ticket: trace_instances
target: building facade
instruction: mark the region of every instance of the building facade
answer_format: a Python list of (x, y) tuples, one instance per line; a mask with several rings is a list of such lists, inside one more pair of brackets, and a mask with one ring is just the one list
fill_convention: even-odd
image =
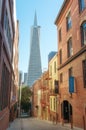
[(33, 91), (32, 98), (32, 115), (35, 117), (41, 118), (41, 103), (40, 105), (41, 97), (41, 79), (39, 79), (35, 81), (32, 86), (32, 93)]
[(49, 120), (50, 119), (49, 110), (50, 110), (49, 107), (49, 90), (48, 81), (49, 83), (48, 79), (49, 75), (48, 71), (45, 71), (40, 78), (36, 80), (32, 86), (33, 95), (32, 98), (32, 110), (33, 116), (44, 120)]
[[(49, 104), (50, 108), (50, 114), (49, 112), (50, 116), (50, 120), (57, 123), (58, 117), (58, 105), (57, 107), (58, 103), (58, 100), (57, 95), (59, 91), (58, 86), (58, 70), (57, 69), (58, 65), (57, 58), (58, 60), (58, 55), (55, 51), (54, 55), (49, 59), (51, 60), (48, 60), (48, 64), (49, 74), (49, 96), (50, 106)], [(50, 55), (52, 54), (51, 52)]]
[(18, 63), (19, 51), (18, 50), (19, 36), (19, 22), (18, 21), (14, 21), (16, 22), (15, 27), (15, 34), (13, 46), (13, 63), (12, 61), (14, 76), (11, 78), (15, 78), (14, 79), (12, 83), (11, 89), (10, 104), (10, 119), (11, 121), (15, 119), (18, 115), (17, 107), (18, 105), (18, 96), (19, 82), (19, 76)]
[(44, 120), (49, 120), (50, 119), (49, 110), (50, 112), (49, 105), (50, 105), (49, 102), (49, 80), (48, 79), (49, 75), (49, 71), (47, 70), (48, 71), (44, 71), (41, 77), (41, 103), (40, 101), (41, 105), (41, 118)]
[(59, 113), (60, 123), (61, 121), (64, 125), (67, 123), (68, 123), (72, 126), (70, 127), (78, 127), (86, 129), (86, 0), (65, 0), (59, 13), (55, 21), (58, 31), (58, 64), (59, 92), (60, 97), (59, 100), (60, 104), (59, 105)]
[(40, 77), (42, 73), (41, 67), (41, 63), (40, 48), (40, 26), (37, 25), (37, 17), (35, 12), (34, 23), (34, 24), (31, 29), (31, 36), (30, 51), (30, 56), (28, 69), (27, 84), (28, 86), (32, 86), (32, 85), (34, 82), (36, 80)]
[(12, 66), (13, 52), (13, 47), (15, 31), (14, 18), (13, 16), (14, 12), (14, 1), (12, 0), (0, 0), (0, 129), (2, 130), (6, 130), (6, 127), (7, 129), (9, 123), (10, 109), (10, 100), (11, 90), (12, 82), (14, 82), (14, 74)]

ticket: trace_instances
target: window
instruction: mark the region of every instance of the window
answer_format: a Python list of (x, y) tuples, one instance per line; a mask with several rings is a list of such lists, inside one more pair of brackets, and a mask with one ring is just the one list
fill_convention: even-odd
[(79, 0), (79, 10), (80, 12), (84, 10), (85, 6), (85, 0)]
[(60, 83), (64, 82), (63, 81), (63, 74), (61, 72), (60, 77)]
[(70, 12), (69, 13), (66, 19), (67, 25), (67, 32), (72, 26), (72, 22)]
[(59, 31), (59, 42), (62, 40), (61, 29)]
[(68, 41), (67, 46), (68, 53), (68, 57), (72, 56), (73, 54), (72, 42), (72, 38), (71, 37)]
[(1, 21), (2, 9), (2, 2), (4, 1), (0, 0), (0, 21)]
[(83, 78), (84, 86), (86, 89), (86, 60), (84, 60), (83, 63)]
[(50, 66), (50, 76), (52, 76), (52, 66)]
[(51, 111), (52, 109), (52, 99), (51, 97), (50, 101)]
[[(2, 41), (2, 37), (0, 33), (0, 58), (1, 56), (1, 49)], [(1, 61), (1, 60), (0, 59), (0, 61)]]
[(54, 112), (56, 109), (56, 101), (54, 97)]
[(62, 64), (62, 50), (60, 50), (59, 53), (60, 59), (59, 57), (60, 60), (60, 64)]
[(54, 81), (55, 93), (58, 93), (59, 91), (59, 87), (58, 89), (59, 85), (57, 80), (54, 80)]
[(82, 46), (85, 45), (86, 45), (86, 21), (84, 21), (81, 26), (81, 42)]
[(54, 73), (56, 73), (56, 60), (54, 63)]
[(73, 72), (72, 68), (73, 67), (69, 68), (69, 77), (72, 76), (73, 76)]
[(2, 73), (1, 85), (1, 89), (0, 102), (0, 109), (3, 109), (8, 106), (9, 96), (9, 95), (8, 91), (10, 86), (9, 87), (10, 83), (10, 77), (9, 72), (4, 62), (3, 66)]
[(5, 11), (4, 20), (4, 27), (8, 41), (8, 45), (11, 52), (12, 54), (12, 41), (10, 28), (8, 16), (7, 11)]
[(13, 0), (10, 0), (10, 4), (12, 9), (12, 14), (13, 12)]

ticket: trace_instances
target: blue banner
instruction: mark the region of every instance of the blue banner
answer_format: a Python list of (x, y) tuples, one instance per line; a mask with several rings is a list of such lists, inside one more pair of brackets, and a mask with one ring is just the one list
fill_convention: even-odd
[(69, 91), (70, 93), (74, 93), (75, 92), (74, 85), (74, 77), (70, 76), (72, 77), (69, 77)]

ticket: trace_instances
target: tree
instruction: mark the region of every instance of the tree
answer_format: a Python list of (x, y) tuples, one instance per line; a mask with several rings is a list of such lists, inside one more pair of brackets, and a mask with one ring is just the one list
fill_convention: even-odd
[(25, 86), (27, 87), (22, 88), (21, 97), (21, 109), (22, 109), (26, 112), (28, 112), (31, 108), (31, 104), (30, 100), (32, 93), (29, 87)]

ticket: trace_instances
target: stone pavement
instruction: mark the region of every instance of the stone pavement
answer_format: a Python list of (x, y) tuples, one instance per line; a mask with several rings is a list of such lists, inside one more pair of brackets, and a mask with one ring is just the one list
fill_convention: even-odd
[(21, 120), (22, 119), (17, 118), (19, 119), (15, 119), (13, 122), (9, 124), (9, 128), (6, 130), (22, 130), (21, 127), (22, 127), (21, 123), (22, 125)]
[[(70, 126), (68, 125), (66, 125), (62, 126), (62, 125), (58, 123), (59, 124), (53, 124), (52, 122), (48, 121), (40, 120), (36, 118), (21, 118), (19, 119), (20, 118), (17, 119), (13, 122), (12, 122), (7, 130), (71, 130)], [(84, 129), (74, 128), (72, 129), (75, 130), (82, 130)]]

